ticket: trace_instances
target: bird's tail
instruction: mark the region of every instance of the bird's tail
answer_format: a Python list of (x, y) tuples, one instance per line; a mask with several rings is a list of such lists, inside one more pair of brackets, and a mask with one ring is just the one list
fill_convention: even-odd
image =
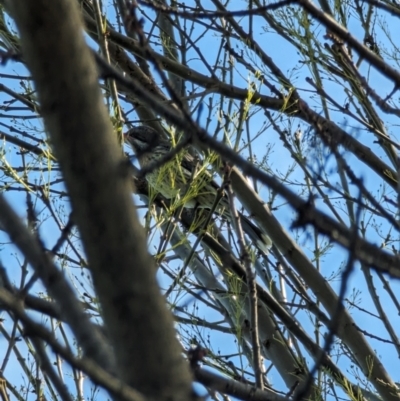
[(272, 241), (260, 228), (247, 217), (240, 213), (239, 214), (240, 222), (242, 226), (243, 230), (256, 245), (259, 250), (268, 255), (269, 250), (272, 245)]

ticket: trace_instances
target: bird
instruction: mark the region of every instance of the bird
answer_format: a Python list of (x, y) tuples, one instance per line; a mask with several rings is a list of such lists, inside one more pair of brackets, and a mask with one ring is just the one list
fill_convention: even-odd
[[(212, 174), (186, 148), (174, 155), (165, 163), (160, 163), (170, 156), (174, 148), (171, 142), (150, 126), (140, 125), (132, 128), (124, 134), (124, 140), (133, 150), (138, 160), (140, 166), (145, 172), (145, 177), (151, 188), (168, 200), (177, 200), (177, 205), (187, 208), (195, 208), (212, 210), (222, 217), (232, 221), (231, 210), (227, 196), (223, 194), (216, 206), (214, 206), (220, 186), (214, 180)], [(268, 236), (263, 233), (261, 229), (240, 212), (239, 217), (244, 230), (257, 244), (260, 250), (267, 253), (271, 245), (271, 241)]]

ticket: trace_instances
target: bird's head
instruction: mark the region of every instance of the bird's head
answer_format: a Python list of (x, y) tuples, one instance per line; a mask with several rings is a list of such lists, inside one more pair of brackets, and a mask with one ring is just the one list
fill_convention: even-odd
[(160, 140), (160, 136), (157, 131), (152, 128), (148, 126), (138, 126), (131, 129), (124, 134), (124, 138), (125, 142), (131, 146), (136, 153), (142, 153), (151, 151), (155, 147), (157, 146)]

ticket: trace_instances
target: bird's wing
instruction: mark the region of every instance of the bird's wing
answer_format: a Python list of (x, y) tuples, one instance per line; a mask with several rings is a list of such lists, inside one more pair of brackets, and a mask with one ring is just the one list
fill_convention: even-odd
[[(181, 164), (184, 169), (186, 169), (192, 174), (194, 166), (199, 165), (197, 166), (201, 166), (202, 161), (200, 159), (199, 164), (198, 164), (195, 158), (190, 154), (189, 153), (185, 153), (182, 159)], [(213, 179), (212, 175), (209, 171), (204, 169), (201, 174), (201, 178), (206, 182), (212, 186), (215, 190), (219, 189), (220, 187)]]

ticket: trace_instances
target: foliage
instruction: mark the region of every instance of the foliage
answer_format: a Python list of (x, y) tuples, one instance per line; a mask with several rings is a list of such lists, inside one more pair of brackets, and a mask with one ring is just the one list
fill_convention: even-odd
[[(217, 0), (185, 2), (148, 1), (107, 3), (96, 0), (78, 0), (87, 39), (98, 68), (100, 86), (116, 138), (126, 154), (120, 157), (134, 164), (135, 203), (147, 236), (148, 248), (157, 266), (157, 278), (174, 319), (185, 359), (189, 360), (198, 394), (217, 399), (233, 396), (242, 399), (301, 399), (399, 400), (396, 361), (400, 356), (396, 319), (400, 313), (399, 293), (398, 140), (400, 69), (395, 33), (400, 7), (396, 2), (369, 0), (332, 1), (320, 0), (318, 4), (303, 0), (221, 2)], [(51, 138), (42, 123), (43, 111), (20, 44), (15, 24), (7, 8), (1, 9), (0, 40), (2, 64), (1, 189), (39, 243), (42, 250), (62, 272), (86, 314), (101, 332), (111, 330), (103, 320), (103, 310), (81, 232), (76, 224), (69, 194)], [(15, 247), (0, 225), (1, 257), (0, 302), (1, 311), (0, 394), (12, 394), (12, 399), (99, 398), (103, 387), (115, 398), (119, 384), (95, 372), (99, 366), (85, 355), (84, 347), (65, 318), (63, 308), (40, 280), (28, 255)], [(195, 156), (198, 174), (178, 199), (166, 200), (147, 185), (130, 149), (123, 146), (123, 132), (140, 123), (152, 127)], [(237, 208), (271, 239), (272, 245), (266, 253), (239, 219), (182, 207), (186, 197), (202, 190), (202, 174), (211, 174), (230, 199), (232, 217)], [(170, 166), (180, 164), (182, 151), (160, 168), (159, 180), (171, 175)], [(118, 397), (134, 399), (147, 391), (138, 387), (139, 394), (126, 392)], [(112, 265), (113, 274), (118, 275), (118, 265)], [(162, 326), (156, 336), (165, 335)]]

